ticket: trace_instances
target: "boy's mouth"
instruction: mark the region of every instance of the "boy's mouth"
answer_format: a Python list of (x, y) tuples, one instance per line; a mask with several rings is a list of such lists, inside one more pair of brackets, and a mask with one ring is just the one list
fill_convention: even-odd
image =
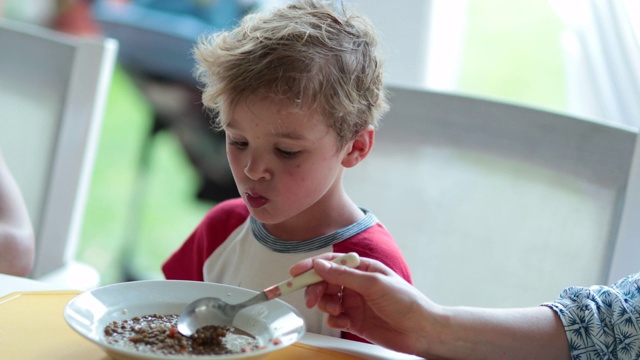
[(268, 201), (268, 199), (262, 196), (255, 196), (251, 194), (247, 193), (246, 192), (245, 196), (247, 203), (253, 208), (259, 208), (265, 205)]

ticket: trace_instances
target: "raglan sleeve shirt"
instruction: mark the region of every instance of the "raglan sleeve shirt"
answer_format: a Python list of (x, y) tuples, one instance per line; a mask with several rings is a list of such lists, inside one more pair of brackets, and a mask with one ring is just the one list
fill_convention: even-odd
[[(251, 217), (247, 208), (241, 198), (223, 201), (213, 207), (186, 240), (167, 260), (162, 267), (165, 278), (173, 280), (209, 281), (247, 288), (258, 291), (287, 277), (290, 265), (307, 257), (327, 252), (347, 253), (353, 251), (362, 256), (379, 260), (395, 271), (404, 279), (411, 283), (411, 274), (401, 252), (390, 233), (370, 211), (363, 209), (365, 217), (353, 224), (335, 232), (302, 242), (283, 241), (272, 236), (265, 230), (263, 225)], [(333, 336), (341, 336), (352, 340), (363, 341), (355, 335), (329, 328), (326, 324), (325, 314), (316, 309), (309, 309), (305, 307), (304, 291), (286, 295), (282, 299), (298, 309), (303, 316), (308, 327), (308, 331)]]
[(167, 280), (181, 280), (204, 281), (203, 265), (211, 254), (219, 247), (238, 226), (244, 222), (249, 214), (248, 210), (244, 207), (238, 205), (243, 200), (239, 199), (235, 199), (219, 203), (207, 213), (197, 228), (193, 231), (180, 248), (176, 250), (162, 266), (162, 270)]
[(554, 310), (562, 321), (569, 343), (572, 359), (579, 360), (613, 359), (620, 360), (640, 359), (640, 273), (625, 277), (611, 286), (571, 287), (564, 290), (556, 301), (542, 304)]

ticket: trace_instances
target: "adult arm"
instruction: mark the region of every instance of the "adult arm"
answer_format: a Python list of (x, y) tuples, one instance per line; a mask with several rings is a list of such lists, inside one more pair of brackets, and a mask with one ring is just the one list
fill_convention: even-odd
[(33, 266), (35, 251), (35, 244), (34, 235), (30, 219), (20, 191), (3, 158), (0, 151), (0, 273), (4, 273), (19, 276), (25, 276), (29, 274)]
[[(464, 307), (447, 307), (436, 304), (381, 263), (367, 258), (361, 258), (361, 265), (355, 270), (315, 258), (302, 261), (292, 267), (291, 274), (296, 275), (312, 267), (326, 281), (306, 288), (307, 307), (315, 306), (329, 314), (328, 322), (331, 327), (352, 332), (370, 341), (397, 351), (413, 354), (432, 359), (570, 359), (568, 342), (561, 322), (555, 312), (546, 307), (537, 307), (517, 309), (487, 309)], [(325, 259), (334, 258), (337, 254), (324, 254)]]

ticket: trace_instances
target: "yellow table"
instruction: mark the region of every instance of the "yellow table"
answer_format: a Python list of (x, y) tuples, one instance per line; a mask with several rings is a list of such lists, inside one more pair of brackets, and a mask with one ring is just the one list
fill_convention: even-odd
[[(81, 292), (75, 291), (36, 291), (34, 292), (16, 292), (0, 298), (0, 358), (5, 359), (28, 360), (39, 360), (43, 359), (54, 360), (80, 359), (87, 360), (109, 360), (110, 358), (100, 347), (84, 338), (69, 327), (63, 317), (63, 311), (68, 301)], [(318, 359), (355, 360), (364, 358), (337, 351), (322, 348), (298, 342), (288, 347), (268, 355), (266, 360), (307, 359)]]

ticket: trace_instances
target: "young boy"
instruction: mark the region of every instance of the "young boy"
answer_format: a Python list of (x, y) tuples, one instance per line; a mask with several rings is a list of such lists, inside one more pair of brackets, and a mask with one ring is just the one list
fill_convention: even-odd
[[(215, 127), (225, 131), (227, 142), (227, 156), (241, 198), (223, 202), (212, 208), (188, 239), (162, 266), (167, 279), (196, 280), (228, 284), (260, 291), (289, 277), (289, 266), (305, 258), (330, 251), (346, 253), (351, 251), (381, 261), (410, 283), (410, 272), (401, 253), (391, 235), (370, 211), (359, 207), (349, 198), (342, 186), (343, 169), (355, 166), (367, 156), (373, 145), (376, 124), (388, 107), (383, 89), (381, 60), (377, 53), (377, 40), (371, 24), (361, 16), (345, 14), (329, 4), (311, 0), (303, 0), (268, 13), (246, 16), (237, 28), (229, 32), (218, 33), (200, 41), (195, 50), (198, 66), (196, 74), (204, 85), (203, 100), (205, 106), (216, 114)], [(300, 291), (281, 298), (301, 311), (309, 332), (340, 336), (338, 331), (328, 328), (321, 312), (305, 307), (304, 292)], [(345, 333), (346, 338), (358, 339)]]

